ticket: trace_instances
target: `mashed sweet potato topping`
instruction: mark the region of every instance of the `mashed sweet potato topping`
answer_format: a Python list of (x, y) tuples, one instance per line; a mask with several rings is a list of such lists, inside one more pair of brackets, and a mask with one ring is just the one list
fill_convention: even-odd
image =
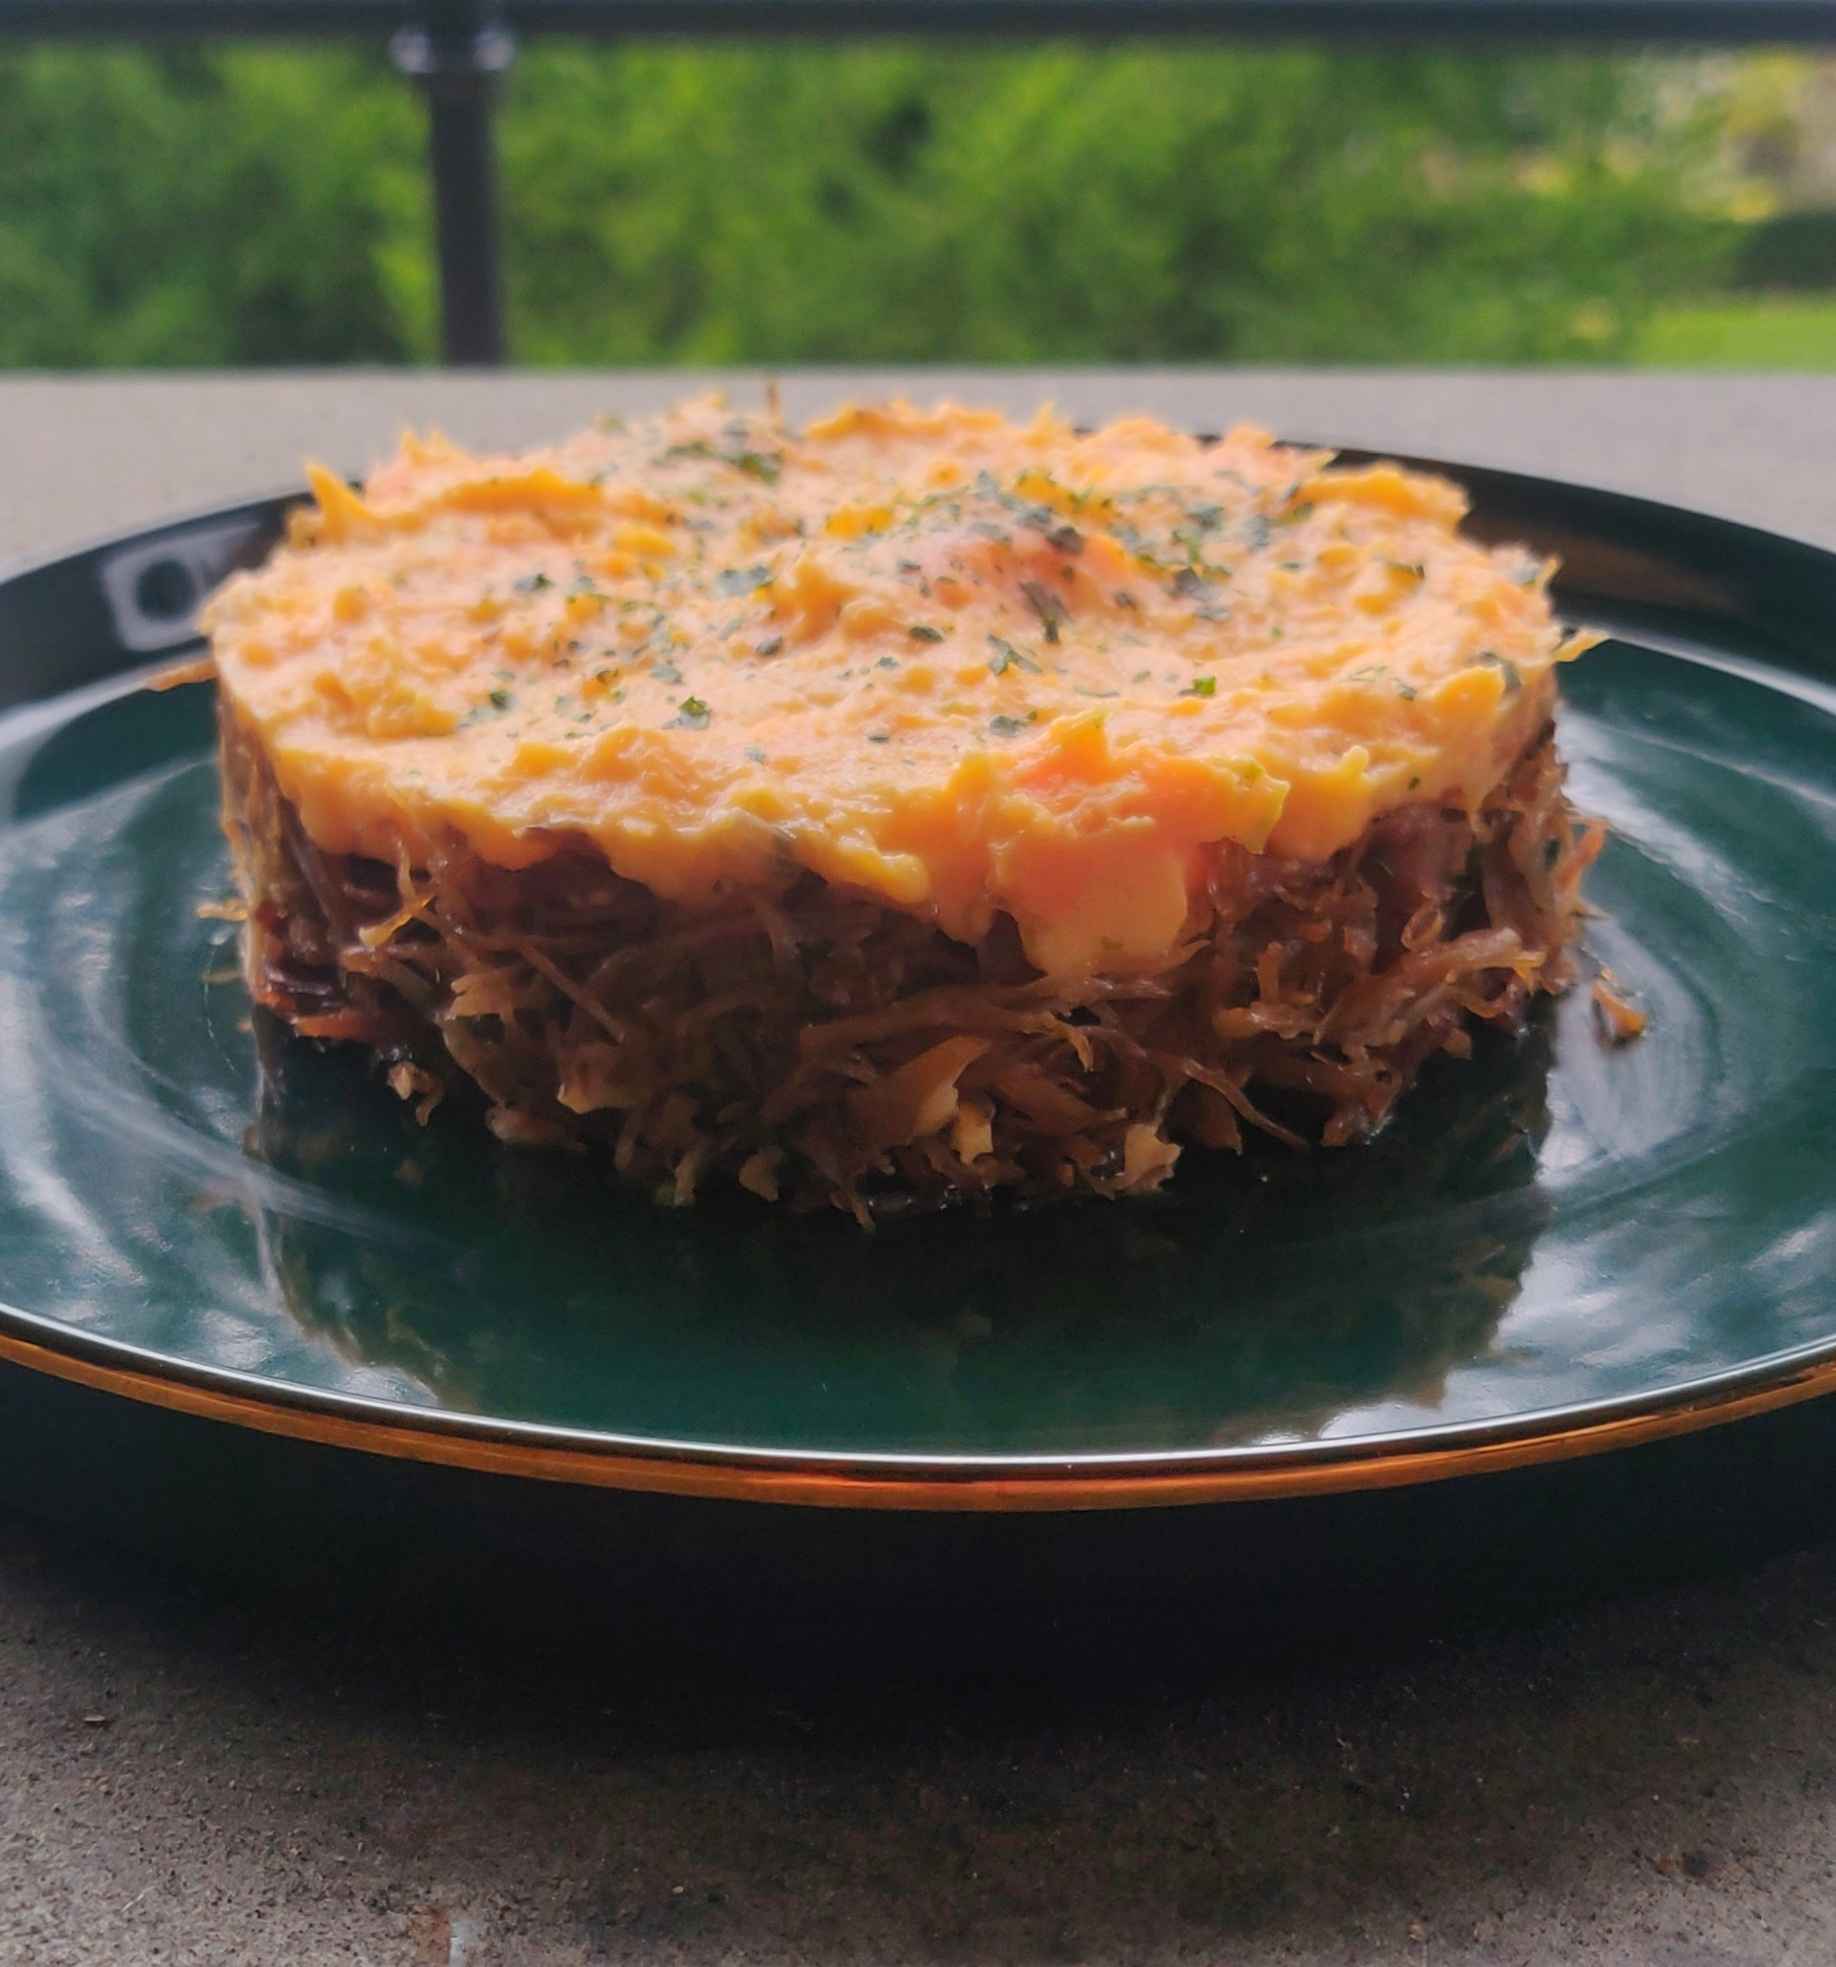
[(283, 549), (221, 589), (205, 616), (227, 711), (316, 852), (399, 864), (454, 838), (492, 867), (524, 870), (589, 841), (616, 874), (690, 910), (785, 893), (809, 876), (975, 944), (1010, 916), (1030, 965), (1053, 977), (1163, 963), (1181, 940), (1222, 848), (1321, 865), (1406, 807), (1480, 811), (1551, 719), (1554, 666), (1587, 645), (1553, 619), (1544, 562), (1462, 537), (1463, 495), (1450, 483), (1387, 465), (1346, 469), (1242, 427), (1214, 445), (1140, 417), (1082, 435), (1049, 412), (1025, 423), (956, 405), (853, 407), (799, 430), (708, 397), (641, 424), (609, 420), (551, 449), (477, 456), (439, 438), (409, 438), (358, 492), (323, 470)]

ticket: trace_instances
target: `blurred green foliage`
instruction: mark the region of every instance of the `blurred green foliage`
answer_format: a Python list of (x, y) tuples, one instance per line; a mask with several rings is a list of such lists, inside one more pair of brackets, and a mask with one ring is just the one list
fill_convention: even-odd
[[(540, 363), (880, 361), (1546, 361), (1632, 358), (1655, 308), (1713, 285), (1733, 248), (1733, 227), (1713, 209), (1714, 104), (1671, 87), (1661, 63), (1574, 57), (1381, 55), (1188, 47), (592, 47), (529, 47), (512, 74), (501, 123), (513, 346), (518, 360)], [(0, 363), (62, 366), (427, 360), (437, 346), (422, 112), (413, 96), (371, 52), (220, 45), (190, 50), (24, 49), (0, 60)]]

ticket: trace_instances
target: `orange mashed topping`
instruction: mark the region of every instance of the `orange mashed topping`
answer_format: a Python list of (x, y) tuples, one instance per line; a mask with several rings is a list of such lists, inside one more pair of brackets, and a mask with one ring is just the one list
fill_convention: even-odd
[(1553, 619), (1546, 562), (1463, 538), (1458, 488), (1390, 465), (1346, 469), (1242, 427), (1212, 445), (1142, 417), (1082, 435), (1049, 411), (1024, 424), (958, 405), (851, 407), (800, 430), (706, 397), (645, 423), (608, 419), (559, 445), (514, 456), (475, 456), (438, 437), (409, 437), (359, 492), (314, 467), (315, 500), (265, 567), (230, 579), (205, 611), (220, 682), (320, 847), (394, 860), (455, 832), (482, 858), (516, 869), (588, 838), (618, 873), (688, 905), (785, 888), (804, 869), (975, 941), (1007, 910), (1040, 968), (1059, 973), (1160, 958), (1177, 940), (1212, 843), (1317, 861), (1352, 842), (1385, 810), (1424, 799), (1477, 806), (1551, 713), (1554, 666), (1587, 646)]

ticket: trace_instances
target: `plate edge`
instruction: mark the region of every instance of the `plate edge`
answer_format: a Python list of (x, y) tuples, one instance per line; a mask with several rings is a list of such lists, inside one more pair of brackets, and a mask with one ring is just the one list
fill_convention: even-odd
[(1010, 1514), (1256, 1503), (1383, 1490), (1495, 1474), (1613, 1452), (1759, 1416), (1836, 1392), (1836, 1356), (1800, 1364), (1766, 1385), (1745, 1384), (1645, 1411), (1564, 1424), (1489, 1442), (1407, 1447), (1343, 1458), (1198, 1469), (1182, 1466), (1099, 1472), (1061, 1462), (1002, 1473), (820, 1469), (512, 1441), (326, 1412), (105, 1363), (0, 1332), (0, 1363), (195, 1418), (322, 1446), (509, 1478), (645, 1494), (836, 1509)]

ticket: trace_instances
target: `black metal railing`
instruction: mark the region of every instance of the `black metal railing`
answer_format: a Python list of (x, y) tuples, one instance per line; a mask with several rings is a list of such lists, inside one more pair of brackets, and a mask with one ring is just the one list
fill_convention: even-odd
[(1836, 45), (1836, 0), (0, 0), (0, 38), (372, 38), (426, 97), (441, 291), (443, 355), (453, 365), (493, 365), (506, 359), (493, 120), (497, 93), (520, 36), (553, 35), (610, 39), (764, 37), (1168, 37), (1545, 45), (1555, 41), (1677, 46)]

